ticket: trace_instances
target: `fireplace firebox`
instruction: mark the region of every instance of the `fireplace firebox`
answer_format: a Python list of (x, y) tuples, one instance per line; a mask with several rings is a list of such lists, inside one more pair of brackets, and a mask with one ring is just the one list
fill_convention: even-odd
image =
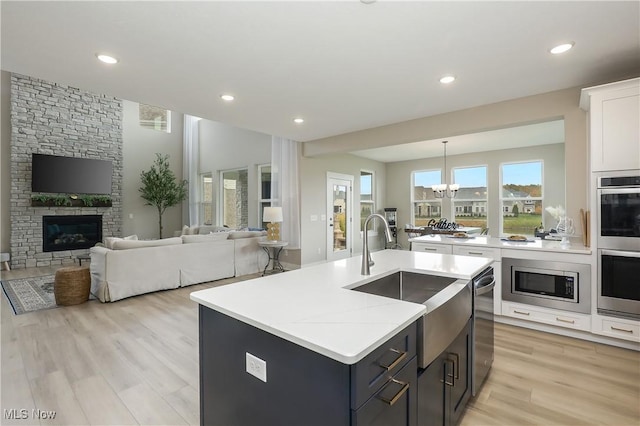
[(102, 241), (102, 215), (68, 215), (64, 216), (43, 216), (43, 252), (83, 249), (92, 247), (97, 243)]

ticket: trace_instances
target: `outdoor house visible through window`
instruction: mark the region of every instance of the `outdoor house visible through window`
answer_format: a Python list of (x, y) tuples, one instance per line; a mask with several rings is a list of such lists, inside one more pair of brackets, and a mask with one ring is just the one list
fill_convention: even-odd
[(233, 229), (248, 228), (248, 173), (247, 169), (239, 169), (237, 170), (225, 171), (221, 172), (221, 187), (220, 196), (221, 200), (220, 204), (222, 212), (221, 217), (223, 222), (218, 225), (226, 226)]
[(533, 161), (517, 163), (506, 163), (501, 166), (501, 207), (502, 211), (501, 234), (515, 234), (534, 235), (534, 229), (542, 223), (543, 177), (543, 161)]
[(487, 166), (477, 166), (475, 167), (462, 167), (453, 169), (453, 182), (460, 185), (455, 199), (452, 199), (453, 205), (453, 221), (460, 225), (471, 227), (480, 227), (484, 230), (487, 226)]
[(200, 216), (203, 224), (208, 225), (213, 225), (213, 182), (212, 173), (206, 174), (201, 174), (201, 191)]
[(369, 215), (375, 212), (374, 191), (374, 176), (373, 172), (361, 171), (360, 174), (360, 229), (363, 230), (364, 222)]
[(171, 111), (159, 107), (143, 104), (139, 104), (139, 120), (140, 126), (151, 129), (168, 133), (171, 133), (171, 128), (170, 124), (171, 120)]
[(429, 220), (433, 219), (437, 221), (441, 218), (442, 210), (441, 199), (436, 199), (431, 186), (441, 184), (441, 170), (437, 169), (438, 170), (418, 171), (412, 172), (412, 189), (411, 193), (413, 225), (419, 227), (426, 226)]

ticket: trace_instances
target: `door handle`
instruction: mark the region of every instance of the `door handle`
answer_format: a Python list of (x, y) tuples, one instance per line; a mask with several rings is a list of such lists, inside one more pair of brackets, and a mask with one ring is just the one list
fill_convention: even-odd
[(404, 393), (406, 393), (409, 388), (409, 383), (403, 382), (397, 379), (391, 378), (387, 384), (383, 389), (384, 389), (392, 383), (398, 384), (403, 387), (390, 399), (385, 398), (381, 396), (377, 397), (389, 405), (393, 405), (401, 398)]
[[(454, 364), (454, 361), (450, 359), (445, 359), (444, 362), (444, 370), (445, 368), (444, 375), (445, 377), (441, 382), (448, 386), (455, 386), (455, 375), (453, 374), (449, 374), (448, 369), (448, 367), (449, 363)], [(447, 381), (446, 377), (451, 377), (454, 379), (450, 382)], [(452, 371), (455, 367), (456, 366), (452, 366)]]
[(406, 358), (408, 352), (404, 352), (393, 348), (388, 349), (392, 352), (399, 354), (399, 355), (391, 364), (387, 365), (379, 364), (380, 366), (388, 371), (389, 371), (396, 367), (400, 362)]

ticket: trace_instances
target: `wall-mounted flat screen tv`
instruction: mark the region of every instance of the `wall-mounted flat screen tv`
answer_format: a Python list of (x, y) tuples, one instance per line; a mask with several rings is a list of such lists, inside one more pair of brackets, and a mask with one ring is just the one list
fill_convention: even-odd
[(94, 159), (58, 156), (33, 153), (32, 158), (32, 192), (58, 193), (89, 194), (111, 194), (113, 166), (111, 161)]

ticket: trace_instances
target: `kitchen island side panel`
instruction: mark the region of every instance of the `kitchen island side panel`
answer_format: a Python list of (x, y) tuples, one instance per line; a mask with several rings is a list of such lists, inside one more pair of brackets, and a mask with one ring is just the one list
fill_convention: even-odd
[[(200, 425), (258, 425), (262, 426), (291, 424), (318, 425), (348, 425), (350, 421), (350, 391), (349, 366), (328, 358), (206, 307), (199, 305), (200, 371)], [(246, 352), (266, 361), (266, 383), (246, 372)]]

